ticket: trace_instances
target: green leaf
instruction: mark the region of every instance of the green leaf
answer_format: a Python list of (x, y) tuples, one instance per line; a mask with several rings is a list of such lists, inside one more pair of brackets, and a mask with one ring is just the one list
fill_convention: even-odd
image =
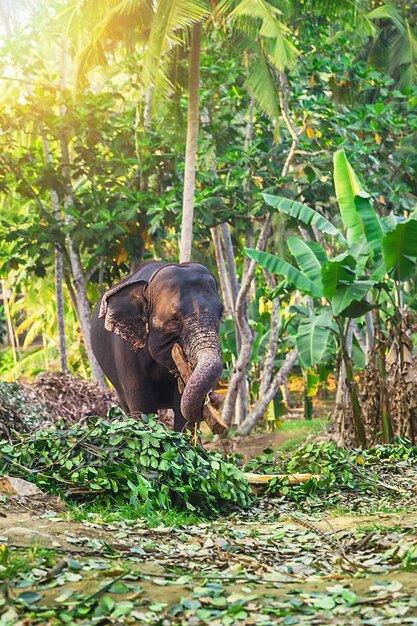
[(283, 259), (271, 254), (250, 249), (245, 249), (245, 252), (249, 258), (254, 260), (274, 274), (284, 275), (294, 286), (297, 289), (304, 293), (317, 297), (321, 297), (322, 295), (320, 288), (316, 285), (304, 274), (299, 270)]
[(314, 225), (319, 231), (335, 237), (342, 242), (346, 241), (338, 229), (326, 218), (317, 211), (304, 204), (281, 196), (277, 196), (264, 193), (262, 195), (265, 201), (271, 206), (307, 225)]
[(323, 596), (323, 597), (315, 599), (314, 603), (314, 607), (326, 610), (330, 610), (334, 608), (336, 606), (336, 602), (335, 601), (332, 597), (328, 596)]
[(116, 606), (112, 612), (111, 616), (113, 619), (129, 614), (134, 609), (134, 605), (132, 601), (124, 600), (126, 601), (118, 602)]
[(248, 76), (245, 82), (245, 86), (251, 95), (255, 98), (258, 105), (262, 111), (272, 119), (277, 119), (279, 116), (279, 101), (276, 84), (271, 68), (262, 52), (261, 46), (259, 46), (259, 51), (254, 61), (250, 66), (248, 70)]
[[(306, 274), (312, 281), (316, 281), (318, 285), (321, 283), (321, 268), (323, 264), (322, 261), (327, 262), (327, 256), (323, 248), (317, 244), (312, 245), (312, 241), (308, 243), (297, 237), (290, 237), (287, 242), (290, 251), (295, 258), (302, 272)], [(318, 248), (320, 256), (317, 256), (315, 252)]]
[(391, 273), (392, 277), (396, 280), (403, 281), (407, 280), (415, 270), (417, 251), (417, 220), (409, 219), (407, 221), (397, 224), (395, 228), (384, 236), (382, 242), (382, 254), (386, 267), (386, 271)]
[(331, 311), (325, 311), (320, 314), (309, 319), (302, 321), (299, 326), (296, 341), (296, 345), (299, 352), (299, 356), (302, 366), (308, 369), (317, 363), (322, 359), (327, 347), (328, 338), (332, 327), (331, 325), (332, 315)]
[[(332, 306), (334, 315), (342, 315), (346, 317), (359, 317), (373, 308), (371, 304), (365, 301), (364, 298), (370, 289), (374, 286), (375, 282), (370, 280), (364, 280), (362, 281), (357, 281), (347, 286), (340, 286), (337, 291), (332, 300)], [(356, 307), (351, 307), (350, 305), (355, 302)]]
[(370, 247), (375, 255), (379, 255), (381, 252), (382, 239), (384, 233), (379, 219), (372, 207), (368, 194), (365, 193), (355, 196), (354, 201), (356, 210), (358, 214), (362, 229), (362, 231)]
[(42, 597), (43, 596), (38, 593), (33, 591), (27, 591), (20, 593), (17, 597), (17, 599), (28, 605), (31, 605), (37, 603)]
[(324, 296), (330, 300), (333, 298), (336, 293), (338, 285), (342, 282), (345, 283), (350, 283), (354, 281), (355, 277), (356, 260), (353, 256), (347, 253), (345, 253), (328, 260), (321, 270), (323, 290)]
[(343, 599), (349, 606), (353, 606), (355, 604), (359, 601), (359, 598), (356, 593), (347, 589), (343, 589), (342, 594), (341, 594)]
[(98, 607), (97, 614), (100, 615), (109, 615), (112, 611), (114, 608), (116, 604), (114, 600), (114, 599), (109, 596), (104, 596), (102, 597), (101, 597), (98, 603)]
[(372, 20), (377, 20), (381, 19), (386, 20), (391, 20), (399, 32), (403, 33), (405, 29), (404, 21), (401, 14), (393, 4), (388, 4), (388, 3), (374, 9), (366, 15), (367, 19)]
[(361, 194), (364, 190), (346, 157), (344, 150), (340, 150), (335, 153), (334, 158), (334, 181), (337, 198), (343, 222), (347, 229), (347, 239), (350, 244), (361, 239), (362, 235), (362, 229), (358, 214), (355, 205), (355, 197)]

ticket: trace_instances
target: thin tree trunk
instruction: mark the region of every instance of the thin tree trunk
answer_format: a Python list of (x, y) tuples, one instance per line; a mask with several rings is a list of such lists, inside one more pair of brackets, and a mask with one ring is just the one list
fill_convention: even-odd
[(9, 304), (7, 289), (7, 285), (6, 280), (2, 279), (2, 286), (4, 309), (4, 313), (6, 318), (7, 330), (9, 340), (12, 351), (13, 359), (14, 364), (16, 365), (18, 361), (18, 353), (16, 345), (13, 324), (10, 311)]
[(56, 300), (57, 316), (59, 340), (60, 352), (60, 362), (62, 371), (68, 371), (67, 348), (65, 331), (64, 310), (63, 279), (63, 258), (62, 254), (59, 250), (55, 249), (55, 284)]
[(347, 389), (350, 397), (350, 404), (352, 408), (355, 428), (356, 444), (364, 448), (366, 447), (366, 436), (362, 420), (357, 384), (354, 377), (351, 357), (353, 332), (351, 323), (351, 320), (348, 320), (348, 326), (345, 333), (341, 319), (336, 317), (335, 320), (339, 328), (340, 336), (340, 348), (345, 368), (346, 382)]
[(220, 226), (215, 226), (210, 229), (211, 234), (214, 247), (216, 261), (220, 282), (220, 286), (224, 304), (226, 317), (232, 317), (233, 313), (233, 304), (230, 281), (228, 279), (226, 266), (221, 245), (220, 230)]
[[(262, 397), (265, 397), (271, 381), (273, 372), (279, 336), (279, 324), (280, 302), (278, 298), (274, 298), (272, 301), (271, 326), (268, 345), (263, 367), (261, 377), (261, 382), (258, 397), (258, 403), (261, 401)], [(273, 290), (276, 285), (276, 281), (272, 275), (268, 270), (264, 270), (264, 275), (267, 285), (270, 290)], [(264, 409), (266, 409), (268, 405), (265, 404)]]
[(152, 103), (154, 90), (154, 86), (151, 86), (147, 91), (145, 96), (145, 100), (143, 116), (144, 129), (147, 133), (151, 130), (152, 122)]
[(191, 261), (194, 207), (194, 200), (196, 169), (196, 163), (198, 139), (199, 119), (199, 92), (200, 70), (200, 56), (201, 24), (197, 23), (192, 26), (189, 68), (189, 96), (185, 164), (182, 219), (180, 247), (180, 263)]
[[(86, 282), (82, 265), (79, 253), (75, 246), (70, 234), (67, 234), (67, 240), (69, 256), (77, 305), (78, 316), (88, 359), (90, 364), (93, 379), (100, 383), (101, 385), (106, 386), (104, 375), (96, 359), (92, 349), (90, 336), (91, 324), (90, 318), (91, 314), (89, 302), (87, 296)], [(66, 224), (71, 224), (73, 220), (71, 215), (71, 211), (74, 205), (74, 199), (71, 174), (71, 169), (69, 151), (69, 139), (64, 124), (60, 134), (61, 160), (61, 171), (64, 184), (64, 218)], [(63, 95), (66, 84), (67, 43), (66, 41), (63, 46), (61, 77), (61, 90)], [(61, 116), (64, 117), (66, 110), (65, 105), (61, 105)]]
[(292, 408), (293, 408), (294, 405), (289, 388), (288, 379), (288, 375), (283, 376), (283, 381), (280, 387), (283, 399), (284, 404), (287, 409), (287, 411)]
[(296, 348), (291, 352), (287, 353), (286, 357), (283, 364), (272, 380), (271, 384), (265, 396), (258, 402), (255, 405), (245, 421), (239, 426), (238, 433), (240, 435), (246, 435), (250, 433), (253, 428), (263, 416), (265, 411), (265, 407), (272, 401), (283, 381), (293, 367), (298, 357), (298, 352)]
[[(255, 335), (249, 324), (246, 313), (246, 303), (251, 283), (255, 275), (257, 264), (255, 261), (251, 261), (242, 281), (235, 307), (236, 320), (242, 341), (241, 349), (230, 380), (223, 408), (222, 417), (223, 421), (229, 426), (232, 421), (238, 392), (244, 378), (250, 361)], [(256, 247), (257, 250), (265, 250), (269, 233), (271, 221), (271, 216), (269, 215), (265, 218)]]
[(225, 255), (228, 271), (231, 287), (232, 293), (232, 297), (233, 305), (235, 305), (239, 288), (235, 259), (229, 226), (226, 222), (225, 222), (220, 225), (223, 244)]
[[(235, 311), (236, 302), (239, 289), (239, 285), (237, 275), (237, 271), (229, 225), (226, 223), (222, 223), (221, 226), (223, 245), (227, 262), (228, 272), (231, 287), (233, 303), (233, 311)], [(248, 385), (247, 376), (245, 375), (241, 383), (237, 396), (235, 410), (235, 424), (238, 425), (246, 419), (248, 412)], [(238, 325), (235, 319), (236, 335), (236, 343), (238, 357), (241, 347), (242, 341)], [(248, 319), (248, 306), (246, 306), (246, 316)], [(237, 363), (235, 358), (233, 365)]]
[[(232, 283), (234, 307), (236, 305), (239, 289), (236, 266), (230, 232), (229, 225), (225, 222), (222, 227), (223, 242)], [(241, 380), (237, 393), (235, 404), (234, 424), (238, 426), (244, 422), (248, 415), (248, 379), (246, 371)], [(244, 151), (247, 156), (252, 141), (254, 121), (255, 102), (252, 97), (249, 106), (246, 128), (245, 132)], [(243, 189), (248, 203), (249, 202), (250, 184), (251, 168), (248, 160), (247, 172), (243, 185)], [(242, 344), (242, 339), (239, 324), (235, 318), (237, 351), (239, 359)], [(245, 317), (245, 323), (249, 325), (249, 292), (245, 299), (244, 311), (242, 307), (242, 318)], [(244, 274), (249, 264), (249, 259), (244, 258)], [(251, 340), (253, 346), (254, 337)]]
[(365, 321), (366, 335), (366, 363), (368, 364), (373, 355), (373, 351), (375, 336), (374, 321), (373, 323), (372, 311), (368, 311), (364, 317)]
[[(231, 377), (223, 408), (222, 419), (227, 425), (231, 424), (239, 388), (246, 374), (252, 353), (254, 335), (245, 315), (245, 307), (251, 284), (256, 272), (257, 263), (252, 260), (248, 265), (243, 277), (236, 304), (236, 319), (242, 339), (242, 347)], [(279, 95), (282, 116), (292, 138), (292, 142), (281, 172), (281, 178), (286, 177), (298, 146), (300, 136), (304, 130), (304, 126), (297, 129), (290, 118), (287, 91), (288, 87), (285, 74), (281, 72), (279, 76)], [(265, 251), (270, 232), (272, 217), (269, 213), (264, 220), (255, 249), (259, 251)], [(251, 424), (248, 433), (262, 414), (260, 412), (252, 411), (250, 421), (248, 416), (244, 423), (245, 428), (242, 423), (239, 429), (246, 432), (247, 424)], [(294, 361), (290, 360), (291, 364), (295, 363), (296, 357)], [(276, 390), (271, 399), (275, 396)]]
[[(67, 353), (67, 349), (65, 331), (64, 303), (63, 282), (63, 256), (58, 247), (55, 247), (55, 287), (56, 301), (57, 319), (59, 342), (61, 370), (68, 371)], [(57, 192), (52, 188), (50, 192), (52, 212), (56, 220), (59, 222), (61, 218), (60, 212), (59, 199)], [(42, 138), (46, 161), (51, 164), (53, 160), (51, 152), (49, 141), (43, 133)]]

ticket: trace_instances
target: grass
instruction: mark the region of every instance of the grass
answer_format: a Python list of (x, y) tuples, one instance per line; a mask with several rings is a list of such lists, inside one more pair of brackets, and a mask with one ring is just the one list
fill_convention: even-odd
[(20, 548), (16, 549), (2, 544), (0, 546), (0, 581), (7, 581), (16, 576), (23, 576), (31, 571), (34, 567), (45, 569), (51, 568), (55, 563), (57, 558), (57, 554), (55, 550), (34, 545), (28, 548)]
[(290, 452), (296, 449), (304, 443), (308, 436), (313, 435), (318, 435), (325, 432), (328, 424), (328, 419), (323, 418), (309, 420), (301, 419), (283, 421), (278, 431), (288, 435), (288, 439), (279, 446), (279, 450), (283, 452)]
[(161, 526), (185, 527), (194, 524), (200, 523), (204, 519), (189, 511), (177, 511), (173, 509), (163, 510), (155, 510), (144, 504), (140, 506), (127, 503), (114, 505), (102, 505), (95, 503), (88, 505), (79, 506), (79, 504), (67, 503), (68, 509), (67, 516), (69, 521), (93, 521), (100, 524), (105, 524), (114, 522), (143, 520), (149, 528), (155, 528)]

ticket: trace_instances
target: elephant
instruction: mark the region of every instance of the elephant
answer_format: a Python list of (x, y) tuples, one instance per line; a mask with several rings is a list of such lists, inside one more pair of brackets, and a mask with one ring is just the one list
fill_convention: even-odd
[[(123, 410), (129, 414), (147, 414), (156, 413), (158, 409), (170, 408), (174, 410), (174, 430), (182, 432), (187, 425), (192, 425), (202, 420), (202, 409), (207, 396), (214, 388), (221, 377), (223, 369), (222, 354), (219, 338), (219, 324), (223, 309), (218, 293), (216, 280), (204, 265), (194, 262), (176, 264), (160, 261), (146, 261), (139, 266), (134, 273), (107, 291), (99, 301), (93, 313), (91, 327), (91, 342), (93, 351), (104, 373), (116, 389)], [(178, 388), (178, 372), (171, 354), (175, 342), (180, 345), (186, 358), (193, 368), (193, 372), (181, 395)]]

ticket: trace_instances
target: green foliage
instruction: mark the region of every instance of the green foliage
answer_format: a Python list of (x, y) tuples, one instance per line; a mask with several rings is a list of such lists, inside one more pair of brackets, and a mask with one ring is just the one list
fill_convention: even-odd
[(296, 339), (296, 343), (302, 365), (306, 368), (310, 368), (314, 365), (320, 362), (326, 353), (329, 336), (332, 327), (331, 322), (332, 315), (330, 311), (324, 311), (318, 315), (315, 315), (310, 318), (301, 319)]
[(417, 220), (411, 218), (397, 224), (394, 229), (387, 233), (382, 242), (382, 251), (385, 264), (387, 269), (395, 280), (404, 281), (408, 279), (415, 270), (417, 257)]
[[(374, 209), (367, 194), (346, 157), (342, 149), (336, 153), (334, 159), (334, 182), (342, 220), (347, 234), (347, 246), (342, 234), (338, 241), (345, 243), (345, 251), (332, 257), (328, 256), (326, 250), (315, 242), (307, 242), (297, 236), (288, 238), (287, 245), (298, 267), (275, 255), (254, 250), (246, 250), (246, 254), (274, 273), (285, 276), (288, 282), (304, 294), (327, 300), (338, 326), (339, 340), (343, 340), (341, 318), (359, 318), (376, 306), (367, 298), (374, 287), (382, 288), (393, 295), (396, 286), (385, 274), (397, 281), (405, 281), (415, 272), (417, 255), (417, 221), (412, 217), (406, 219), (399, 216), (382, 221)], [(324, 313), (302, 322), (299, 327), (297, 342), (301, 361), (306, 368), (319, 363), (326, 351), (326, 346), (332, 330), (331, 318), (326, 307)], [(265, 200), (271, 205), (305, 225), (314, 224), (322, 233), (335, 235), (319, 212), (299, 202), (295, 203), (279, 196), (264, 195)]]
[(11, 348), (0, 351), (0, 376), (8, 372), (12, 369), (14, 365), (14, 361), (13, 352)]
[(268, 484), (267, 493), (281, 493), (287, 499), (300, 503), (307, 497), (313, 498), (318, 504), (323, 495), (353, 492), (373, 493), (390, 488), (378, 478), (382, 468), (397, 472), (401, 470), (397, 462), (408, 463), (413, 466), (417, 465), (417, 447), (404, 440), (400, 440), (394, 445), (379, 445), (368, 450), (347, 450), (338, 446), (334, 443), (323, 442), (307, 444), (292, 453), (290, 458), (268, 450), (245, 466), (244, 470), (264, 474), (287, 474), (308, 473), (320, 476), (320, 478), (312, 478), (303, 483), (290, 486), (289, 481), (285, 479), (272, 479)]
[(265, 201), (268, 204), (295, 219), (307, 225), (315, 226), (318, 230), (343, 240), (343, 236), (340, 232), (331, 222), (318, 212), (303, 203), (292, 200), (285, 197), (268, 194), (262, 194)]
[(236, 466), (223, 461), (219, 455), (207, 452), (193, 445), (183, 436), (144, 416), (142, 422), (122, 415), (115, 409), (109, 413), (109, 420), (98, 419), (85, 425), (76, 424), (65, 430), (45, 430), (33, 435), (24, 437), (18, 446), (13, 446), (4, 441), (0, 445), (0, 472), (18, 474), (34, 482), (43, 490), (89, 501), (99, 498), (101, 503), (110, 502), (129, 503), (133, 505), (145, 503), (149, 510), (176, 508), (180, 510), (186, 509), (207, 515), (229, 512), (234, 507), (245, 507), (251, 502), (251, 493), (244, 475)]

